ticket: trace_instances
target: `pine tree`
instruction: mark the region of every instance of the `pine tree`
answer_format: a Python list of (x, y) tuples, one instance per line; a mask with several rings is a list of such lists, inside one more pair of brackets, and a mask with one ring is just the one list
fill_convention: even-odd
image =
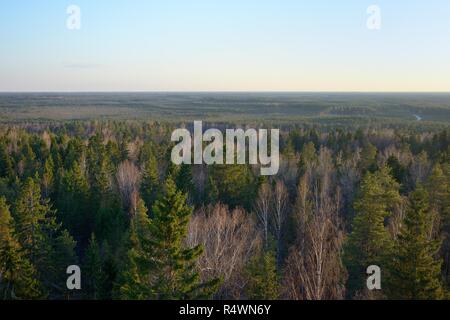
[(274, 300), (278, 298), (278, 279), (275, 254), (270, 251), (265, 253), (259, 254), (251, 260), (246, 269), (247, 279), (246, 294), (249, 299), (258, 300)]
[(40, 285), (36, 278), (36, 273), (34, 268), (22, 252), (22, 249), (14, 234), (14, 229), (13, 220), (6, 202), (5, 197), (0, 198), (0, 300), (11, 299), (33, 299), (41, 297)]
[(431, 230), (428, 194), (423, 187), (419, 186), (412, 194), (410, 198), (410, 205), (405, 218), (403, 227), (396, 243), (389, 274), (389, 282), (388, 297), (394, 299), (411, 299), (416, 300), (421, 299), (434, 300), (443, 298), (443, 293), (441, 281), (441, 269), (442, 261), (435, 258), (440, 246), (440, 241), (430, 240), (430, 232)]
[(386, 259), (392, 251), (393, 245), (393, 241), (385, 225), (385, 219), (390, 216), (390, 208), (400, 201), (399, 186), (397, 182), (392, 178), (388, 169), (385, 167), (374, 173), (367, 172), (361, 184), (361, 188), (359, 198), (354, 202), (354, 207), (357, 213), (353, 221), (352, 227), (352, 231), (348, 238), (344, 248), (344, 261), (349, 275), (348, 282), (349, 295), (351, 295), (365, 287), (366, 268), (372, 265), (377, 265), (383, 269), (386, 263)]

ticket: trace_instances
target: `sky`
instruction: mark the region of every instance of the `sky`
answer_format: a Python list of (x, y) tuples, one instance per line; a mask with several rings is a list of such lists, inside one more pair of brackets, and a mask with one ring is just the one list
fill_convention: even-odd
[[(71, 0), (1, 0), (0, 5), (0, 91), (341, 91), (392, 91), (413, 92), (450, 91), (450, 0), (308, 0)], [(67, 27), (68, 14), (67, 9), (71, 4), (80, 7), (80, 30), (72, 30)], [(367, 27), (367, 20), (374, 17), (366, 11), (370, 5), (377, 5), (380, 10), (380, 29), (372, 30)]]

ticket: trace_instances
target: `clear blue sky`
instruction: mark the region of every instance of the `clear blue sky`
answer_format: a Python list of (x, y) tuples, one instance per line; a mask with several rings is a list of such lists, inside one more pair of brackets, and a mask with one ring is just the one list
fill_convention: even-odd
[[(4, 0), (0, 4), (0, 91), (286, 91), (450, 91), (450, 1), (446, 0), (310, 0), (99, 0), (75, 0), (71, 1), (39, 0)], [(71, 3), (81, 7), (81, 31), (71, 31), (66, 28), (67, 8)], [(381, 9), (381, 30), (373, 31), (366, 29), (367, 7), (376, 3)]]

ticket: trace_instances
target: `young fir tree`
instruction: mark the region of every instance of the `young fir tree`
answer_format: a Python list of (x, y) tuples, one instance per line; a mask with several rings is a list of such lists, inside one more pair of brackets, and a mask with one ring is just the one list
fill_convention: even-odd
[(276, 261), (275, 254), (271, 251), (259, 254), (251, 260), (246, 269), (247, 283), (245, 291), (248, 298), (254, 300), (274, 300), (278, 298), (278, 278), (276, 266)]
[(102, 270), (102, 278), (101, 287), (98, 295), (99, 299), (110, 300), (112, 299), (113, 290), (117, 277), (117, 263), (115, 259), (114, 253), (107, 241), (103, 241), (101, 248)]
[(156, 158), (151, 154), (147, 160), (144, 165), (142, 178), (141, 183), (141, 194), (147, 208), (151, 208), (157, 198), (160, 191), (160, 187), (158, 171)]
[(39, 264), (41, 260), (45, 259), (48, 255), (48, 251), (51, 244), (47, 232), (57, 228), (54, 216), (54, 212), (51, 208), (47, 200), (41, 199), (41, 192), (38, 184), (32, 178), (28, 178), (24, 184), (16, 201), (14, 209), (17, 235), (20, 243), (34, 265)]
[(58, 217), (72, 234), (76, 235), (76, 239), (79, 244), (84, 247), (87, 243), (92, 230), (93, 220), (88, 208), (89, 187), (87, 179), (79, 164), (75, 160), (71, 169), (62, 174), (58, 188), (58, 194), (56, 204), (58, 211)]
[(13, 299), (33, 299), (41, 297), (40, 285), (36, 278), (35, 270), (28, 259), (23, 255), (21, 247), (14, 234), (14, 229), (13, 220), (6, 202), (5, 197), (0, 198), (0, 300)]
[(67, 231), (61, 230), (61, 226), (55, 222), (55, 211), (51, 209), (48, 199), (42, 199), (39, 184), (29, 177), (24, 184), (18, 197), (14, 208), (17, 236), (26, 256), (36, 268), (38, 278), (43, 285), (48, 291), (47, 293), (54, 297), (62, 298), (67, 296), (64, 273), (68, 265), (76, 263), (76, 257), (74, 253), (75, 242)]
[(184, 193), (184, 194), (191, 195), (195, 194), (194, 190), (194, 186), (192, 174), (192, 166), (187, 164), (181, 164), (178, 172), (175, 178), (175, 181), (177, 189)]
[(426, 184), (426, 188), (429, 194), (430, 209), (439, 215), (441, 222), (441, 233), (443, 241), (440, 253), (444, 260), (443, 267), (443, 274), (449, 287), (450, 285), (450, 164), (435, 165), (429, 178)]
[(141, 201), (140, 208), (133, 219), (131, 227), (131, 248), (128, 253), (128, 262), (121, 277), (122, 284), (119, 289), (121, 297), (127, 299), (191, 299), (211, 297), (218, 285), (218, 280), (213, 280), (203, 284), (199, 279), (199, 275), (195, 270), (196, 259), (202, 254), (202, 247), (186, 248), (183, 243), (187, 234), (187, 229), (192, 210), (186, 203), (186, 196), (181, 192), (177, 190), (174, 182), (169, 174), (166, 183), (166, 188), (164, 197), (157, 201), (153, 207), (153, 218), (149, 219), (145, 212), (145, 207)]
[(42, 186), (43, 196), (46, 197), (50, 197), (53, 191), (54, 179), (54, 162), (52, 158), (50, 157), (49, 156), (45, 162), (42, 177), (42, 183), (41, 181)]
[(149, 262), (151, 258), (145, 249), (149, 243), (149, 238), (150, 220), (147, 214), (147, 209), (144, 204), (143, 200), (139, 200), (136, 211), (130, 223), (130, 230), (129, 249), (127, 253), (126, 263), (122, 266), (122, 270), (119, 274), (117, 293), (117, 298), (131, 300), (144, 300), (154, 296), (149, 280), (151, 266)]
[(219, 198), (219, 191), (217, 185), (217, 184), (213, 178), (214, 177), (208, 176), (207, 184), (205, 189), (206, 189), (205, 199), (205, 203), (208, 204), (216, 204)]
[(85, 283), (84, 290), (86, 298), (95, 300), (99, 299), (103, 285), (102, 260), (99, 247), (94, 234), (92, 234), (86, 253), (84, 269), (86, 282)]
[(6, 147), (4, 143), (0, 143), (0, 177), (9, 178), (13, 177), (14, 173), (11, 158), (8, 153)]
[(300, 155), (300, 159), (298, 165), (299, 171), (299, 175), (301, 176), (305, 174), (306, 170), (310, 167), (316, 162), (317, 158), (316, 151), (314, 143), (310, 142), (309, 142), (305, 144), (304, 144), (301, 151)]
[(358, 199), (354, 202), (354, 207), (357, 213), (353, 221), (352, 227), (352, 231), (348, 238), (344, 248), (344, 264), (346, 265), (348, 273), (348, 290), (350, 295), (364, 288), (366, 283), (366, 269), (371, 265), (377, 265), (383, 269), (386, 264), (386, 259), (391, 253), (393, 246), (393, 241), (385, 225), (385, 221), (389, 216), (391, 207), (400, 201), (399, 189), (399, 185), (391, 176), (388, 168), (384, 167), (374, 173), (368, 172), (362, 181), (360, 193)]
[[(442, 165), (438, 164), (434, 166), (430, 176), (427, 181), (426, 188), (429, 194), (430, 200), (430, 206), (439, 213), (442, 219), (442, 225), (444, 228), (447, 227), (448, 220), (450, 217), (450, 170), (449, 172), (450, 165)], [(443, 169), (447, 169), (446, 171)]]
[(150, 232), (149, 252), (152, 257), (152, 266), (154, 278), (151, 284), (156, 298), (163, 299), (191, 299), (211, 297), (217, 288), (219, 282), (217, 279), (204, 283), (201, 282), (198, 274), (195, 269), (195, 265), (196, 261), (203, 252), (203, 248), (200, 245), (193, 248), (186, 248), (183, 243), (187, 235), (188, 226), (193, 209), (186, 204), (186, 195), (176, 189), (173, 179), (169, 176), (166, 182), (165, 196), (161, 199), (157, 201), (153, 207), (153, 218), (150, 224)]
[(443, 299), (443, 293), (441, 279), (441, 269), (442, 261), (435, 258), (439, 249), (440, 241), (430, 240), (431, 227), (428, 194), (423, 187), (419, 186), (412, 194), (410, 198), (410, 204), (405, 218), (403, 227), (396, 243), (389, 272), (389, 277), (388, 296), (392, 299), (411, 299), (416, 300), (421, 299), (432, 300)]
[(239, 206), (241, 206), (250, 211), (253, 206), (253, 202), (257, 195), (259, 185), (258, 184), (258, 180), (253, 173), (250, 166), (246, 165), (217, 165), (213, 166), (210, 173), (217, 187), (218, 193), (218, 200), (228, 205), (233, 208)]

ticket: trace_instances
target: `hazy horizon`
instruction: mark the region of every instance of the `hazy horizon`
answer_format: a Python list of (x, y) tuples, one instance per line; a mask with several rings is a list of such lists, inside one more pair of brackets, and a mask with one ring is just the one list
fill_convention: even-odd
[[(0, 41), (5, 44), (0, 52), (0, 92), (414, 92), (450, 92), (450, 43), (447, 38), (450, 33), (450, 3), (444, 0), (395, 2), (385, 0), (373, 1), (348, 0), (340, 3), (323, 0), (313, 2), (286, 0), (275, 1), (263, 0), (212, 2), (207, 0), (150, 2), (141, 0), (121, 1), (92, 1), (82, 0), (57, 2), (48, 0), (32, 1), (19, 0), (0, 4)], [(66, 12), (71, 4), (80, 8), (80, 30), (70, 30), (66, 24), (71, 14)], [(366, 11), (372, 5), (377, 5), (380, 10), (380, 30), (369, 30), (366, 22), (372, 15)]]

